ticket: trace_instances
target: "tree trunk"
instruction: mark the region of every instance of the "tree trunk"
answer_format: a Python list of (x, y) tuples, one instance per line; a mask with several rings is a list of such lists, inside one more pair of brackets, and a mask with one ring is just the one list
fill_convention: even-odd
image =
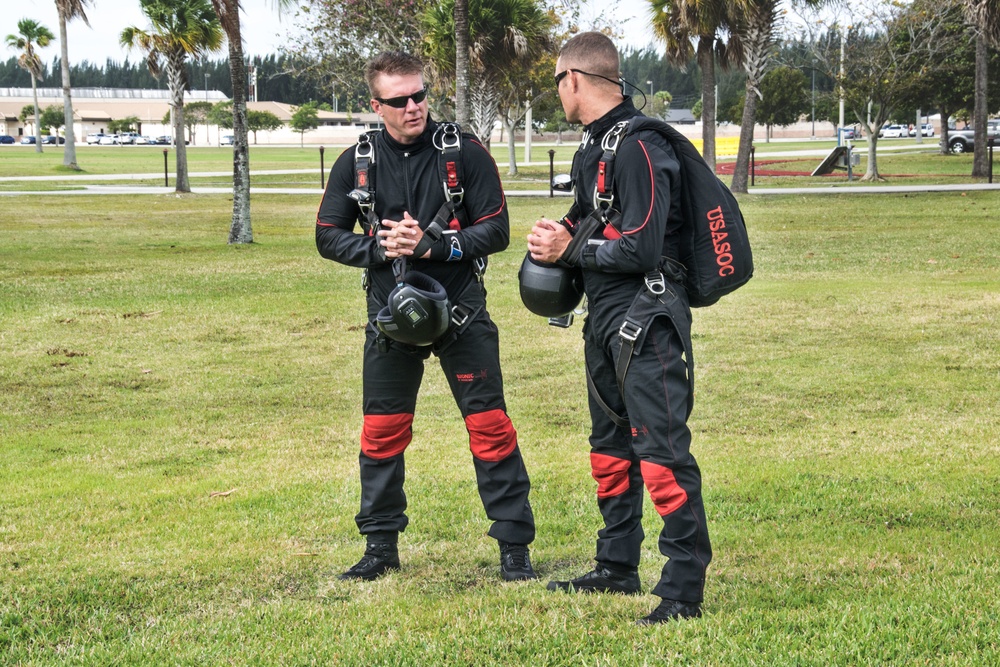
[(35, 145), (35, 153), (42, 153), (43, 151), (41, 138), (40, 113), (38, 101), (37, 86), (37, 82), (33, 72), (31, 76), (34, 104), (34, 119), (36, 140)]
[(463, 127), (469, 126), (471, 116), (468, 91), (470, 75), (469, 48), (469, 25), (468, 4), (467, 0), (455, 0), (454, 11), (456, 54), (456, 121)]
[(739, 148), (730, 189), (734, 192), (743, 193), (748, 192), (748, 180), (751, 149), (753, 145), (756, 111), (758, 99), (753, 82), (748, 78), (746, 84), (745, 100), (741, 125)]
[(501, 120), (502, 124), (508, 134), (507, 146), (508, 150), (508, 175), (512, 176), (516, 176), (518, 172), (516, 157), (515, 134), (515, 129), (514, 124)]
[(250, 178), (247, 115), (247, 75), (244, 60), (238, 15), (238, 7), (233, 6), (232, 12), (236, 19), (228, 36), (231, 77), (233, 92), (233, 214), (228, 243), (253, 243), (250, 202)]
[(949, 152), (948, 146), (949, 136), (949, 129), (948, 124), (951, 114), (951, 108), (942, 107), (940, 108), (941, 126), (940, 142), (939, 145), (941, 154), (946, 156)]
[[(870, 182), (874, 182), (883, 180), (879, 174), (877, 164), (877, 149), (878, 133), (877, 128), (873, 133), (872, 126), (868, 126), (867, 149), (868, 149), (866, 174), (859, 180)], [(879, 120), (875, 127), (880, 127), (883, 121)]]
[(713, 50), (714, 36), (701, 36), (697, 48), (697, 60), (702, 76), (702, 137), (703, 141), (702, 156), (714, 172), (716, 159), (715, 140), (716, 103), (715, 96), (714, 54)]
[(978, 26), (976, 32), (975, 65), (974, 120), (974, 145), (972, 177), (984, 178), (988, 176), (987, 132), (987, 72), (988, 64), (986, 36), (983, 31), (983, 26)]
[(184, 113), (183, 107), (184, 93), (182, 71), (184, 65), (183, 56), (177, 53), (167, 55), (167, 67), (168, 83), (171, 93), (171, 98), (173, 133), (175, 140), (175, 150), (176, 176), (175, 191), (179, 193), (187, 193), (191, 191), (189, 182), (186, 155)]
[(64, 109), (65, 143), (63, 165), (75, 170), (79, 170), (76, 157), (75, 144), (75, 134), (70, 79), (70, 71), (68, 55), (68, 47), (66, 25), (66, 19), (60, 10), (59, 15), (60, 41), (61, 45), (61, 73), (64, 102)]

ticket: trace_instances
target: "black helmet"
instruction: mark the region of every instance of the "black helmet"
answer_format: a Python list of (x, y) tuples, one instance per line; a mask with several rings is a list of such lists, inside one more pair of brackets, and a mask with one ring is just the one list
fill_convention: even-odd
[(438, 282), (425, 274), (413, 271), (404, 275), (403, 282), (390, 293), (387, 306), (381, 309), (376, 318), (376, 326), (380, 331), (393, 340), (416, 346), (427, 346), (432, 344), (446, 332), (450, 323), (450, 303), (444, 287)]
[(579, 303), (583, 295), (583, 281), (581, 271), (577, 268), (567, 268), (554, 264), (536, 261), (527, 253), (518, 274), (521, 300), (531, 312), (544, 317), (561, 317), (571, 312)]

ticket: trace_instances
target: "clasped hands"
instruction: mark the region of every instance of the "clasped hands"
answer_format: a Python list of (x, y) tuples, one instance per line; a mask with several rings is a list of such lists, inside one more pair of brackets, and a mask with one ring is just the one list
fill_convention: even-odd
[[(418, 221), (412, 218), (408, 212), (404, 212), (402, 220), (396, 221), (385, 219), (381, 221), (381, 228), (378, 232), (380, 245), (385, 249), (386, 258), (391, 259), (405, 256), (409, 257), (414, 254), (414, 250), (420, 242), (424, 235)], [(430, 254), (429, 248), (420, 258), (427, 258)]]
[(527, 248), (533, 260), (555, 264), (563, 255), (572, 238), (565, 226), (550, 219), (540, 218), (536, 222), (527, 238)]

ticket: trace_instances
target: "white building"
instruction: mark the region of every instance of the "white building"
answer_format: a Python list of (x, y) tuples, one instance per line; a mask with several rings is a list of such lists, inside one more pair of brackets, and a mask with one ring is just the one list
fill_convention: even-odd
[[(75, 143), (83, 144), (88, 134), (106, 133), (110, 121), (133, 116), (139, 119), (138, 133), (152, 137), (171, 134), (171, 130), (163, 121), (169, 110), (170, 93), (166, 90), (114, 89), (94, 88), (73, 88), (72, 93), (74, 116)], [(304, 141), (311, 144), (332, 143), (351, 143), (361, 132), (379, 126), (379, 117), (373, 112), (357, 114), (331, 112), (319, 110), (320, 127), (304, 134)], [(0, 88), (0, 133), (16, 137), (35, 134), (32, 117), (22, 124), (18, 117), (25, 106), (34, 104), (31, 88)], [(296, 107), (292, 105), (275, 102), (248, 102), (248, 109), (270, 111), (287, 125), (279, 130), (258, 132), (256, 139), (259, 144), (298, 144), (301, 136), (287, 127)], [(195, 129), (191, 143), (195, 145), (209, 143), (216, 146), (227, 131), (214, 126), (202, 126)], [(40, 109), (55, 105), (61, 109), (63, 105), (62, 89), (41, 87), (38, 91), (38, 102)], [(185, 95), (185, 103), (200, 101), (218, 102), (229, 100), (220, 91), (188, 91)], [(249, 140), (254, 144), (254, 137), (252, 133)]]

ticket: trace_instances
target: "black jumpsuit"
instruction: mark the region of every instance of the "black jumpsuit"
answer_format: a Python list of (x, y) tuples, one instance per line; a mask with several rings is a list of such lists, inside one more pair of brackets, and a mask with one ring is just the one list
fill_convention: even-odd
[[(621, 212), (620, 237), (607, 240), (599, 230), (576, 257), (566, 258), (583, 269), (589, 312), (584, 328), (586, 363), (600, 397), (619, 415), (627, 414), (630, 429), (617, 426), (588, 391), (591, 417), (591, 465), (604, 526), (598, 533), (596, 561), (615, 570), (636, 570), (644, 537), (641, 521), (644, 485), (663, 523), (658, 548), (668, 559), (653, 593), (663, 598), (701, 603), (706, 569), (712, 556), (702, 499), (700, 470), (690, 451), (691, 434), (686, 423), (693, 401), (684, 354), (690, 339), (690, 311), (685, 290), (679, 283), (668, 281), (665, 296), (670, 303), (669, 316), (653, 319), (642, 347), (629, 366), (622, 397), (616, 380), (615, 363), (621, 344), (619, 329), (635, 296), (644, 285), (645, 274), (658, 268), (662, 257), (678, 258), (677, 242), (681, 221), (679, 202), (679, 166), (674, 150), (655, 130), (628, 135), (620, 144), (614, 166), (614, 208)], [(594, 210), (593, 195), (602, 153), (601, 139), (614, 124), (640, 114), (629, 99), (589, 126), (575, 161), (575, 205), (581, 221)]]
[[(460, 303), (474, 313), (458, 337), (434, 350), (467, 427), (481, 499), (492, 525), (488, 534), (504, 543), (527, 544), (534, 540), (534, 521), (528, 498), (530, 484), (518, 445), (516, 432), (505, 410), (497, 330), (486, 309), (485, 292), (476, 274), (474, 260), (505, 249), (509, 242), (508, 212), (497, 169), (488, 151), (470, 135), (463, 135), (462, 149), (465, 225), (457, 223), (433, 246), (429, 260), (410, 259), (410, 267), (443, 283), (452, 304)], [(353, 146), (335, 161), (317, 216), (316, 241), (320, 255), (340, 263), (368, 269), (369, 279), (363, 374), (363, 421), (360, 456), (361, 503), (355, 522), (370, 542), (391, 542), (407, 527), (404, 452), (412, 437), (411, 429), (417, 395), (431, 347), (416, 347), (393, 341), (379, 347), (374, 321), (395, 285), (391, 264), (378, 249), (378, 237), (364, 233), (358, 223), (359, 205), (346, 195), (356, 186)], [(375, 137), (375, 167), (372, 179), (377, 219), (401, 220), (406, 211), (425, 229), (446, 199), (432, 137), (437, 124), (429, 119), (426, 131), (412, 144), (402, 145), (382, 130)]]

